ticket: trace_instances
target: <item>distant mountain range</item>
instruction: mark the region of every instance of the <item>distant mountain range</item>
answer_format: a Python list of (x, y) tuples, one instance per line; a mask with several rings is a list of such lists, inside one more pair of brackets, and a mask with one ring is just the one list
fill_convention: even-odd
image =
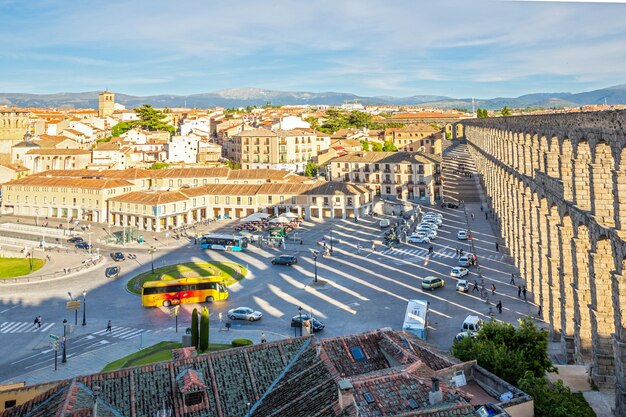
[[(115, 101), (124, 105), (128, 108), (134, 108), (147, 103), (157, 107), (179, 107), (198, 108), (263, 106), (269, 103), (273, 105), (293, 105), (316, 104), (339, 105), (353, 101), (366, 105), (416, 105), (446, 109), (459, 108), (472, 109), (472, 98), (452, 98), (443, 96), (421, 95), (406, 97), (377, 96), (373, 97), (360, 96), (348, 93), (326, 92), (321, 93), (276, 91), (256, 88), (234, 88), (205, 93), (182, 96), (175, 95), (135, 96), (116, 93)], [(608, 104), (626, 104), (626, 84), (580, 93), (533, 93), (514, 98), (499, 97), (488, 99), (474, 99), (476, 108), (499, 109), (505, 106), (513, 108), (539, 107), (544, 108), (574, 107), (583, 105)], [(0, 93), (0, 105), (27, 107), (60, 108), (64, 107), (97, 109), (99, 92), (82, 92), (80, 93), (32, 94), (12, 93)]]

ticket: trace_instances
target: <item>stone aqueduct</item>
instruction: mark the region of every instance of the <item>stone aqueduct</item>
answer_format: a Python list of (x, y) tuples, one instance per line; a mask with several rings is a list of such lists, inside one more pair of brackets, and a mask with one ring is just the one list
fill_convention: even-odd
[(569, 363), (589, 364), (592, 378), (599, 387), (616, 387), (617, 415), (626, 415), (626, 240), (626, 111), (603, 112), (479, 119), (465, 122), (465, 134), (500, 227), (500, 231), (537, 304), (543, 305), (543, 318), (550, 324), (553, 337), (559, 341)]

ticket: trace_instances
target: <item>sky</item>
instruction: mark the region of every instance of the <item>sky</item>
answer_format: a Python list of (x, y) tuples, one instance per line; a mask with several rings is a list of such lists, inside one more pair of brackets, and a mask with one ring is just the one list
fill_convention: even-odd
[(134, 95), (176, 94), (187, 95), (232, 88), (253, 87), (282, 91), (345, 92), (365, 96), (389, 96), (438, 95), (459, 98), (513, 97), (536, 92), (581, 92), (626, 83), (626, 3), (518, 1), (494, 0), (382, 0), (258, 1), (132, 0), (80, 1), (58, 0), (0, 0), (0, 93), (47, 93), (109, 90)]

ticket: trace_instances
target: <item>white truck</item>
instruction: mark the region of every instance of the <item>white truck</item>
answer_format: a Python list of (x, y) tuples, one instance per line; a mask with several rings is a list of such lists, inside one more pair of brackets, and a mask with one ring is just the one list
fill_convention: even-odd
[(412, 333), (424, 340), (427, 338), (429, 302), (425, 300), (409, 300), (408, 303), (403, 325), (402, 329)]

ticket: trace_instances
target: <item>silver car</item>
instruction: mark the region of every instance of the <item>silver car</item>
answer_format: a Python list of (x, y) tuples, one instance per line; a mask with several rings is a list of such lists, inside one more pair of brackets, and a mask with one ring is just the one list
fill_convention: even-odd
[(232, 309), (228, 311), (228, 317), (232, 320), (238, 319), (252, 321), (256, 321), (262, 319), (262, 313), (254, 310), (248, 307), (237, 307), (239, 308)]

